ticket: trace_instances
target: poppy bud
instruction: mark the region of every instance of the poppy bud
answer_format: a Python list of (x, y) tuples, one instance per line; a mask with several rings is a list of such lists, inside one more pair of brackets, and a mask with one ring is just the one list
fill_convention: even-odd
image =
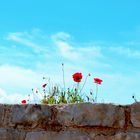
[(21, 102), (22, 104), (26, 104), (26, 100), (22, 100)]
[(42, 86), (44, 89), (47, 85), (48, 84), (43, 84)]

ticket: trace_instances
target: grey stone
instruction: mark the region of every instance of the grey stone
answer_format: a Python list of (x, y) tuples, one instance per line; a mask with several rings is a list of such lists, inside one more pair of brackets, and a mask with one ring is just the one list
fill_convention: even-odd
[(26, 133), (24, 132), (20, 132), (16, 130), (12, 129), (4, 129), (0, 128), (0, 140), (25, 140), (25, 137)]
[(10, 121), (11, 113), (11, 107), (13, 106), (9, 105), (5, 104), (7, 105), (3, 105), (2, 104), (1, 109), (0, 113), (1, 111), (0, 115), (1, 114), (0, 118), (1, 122), (0, 121), (1, 126), (6, 127), (12, 126), (11, 125), (11, 119)]
[(57, 119), (59, 123), (68, 126), (72, 125), (85, 126), (99, 126), (110, 127), (119, 128), (123, 128), (123, 127), (125, 123), (125, 116), (124, 109), (118, 106), (117, 106), (110, 104), (98, 104), (84, 103), (81, 103), (77, 104), (72, 104), (61, 106), (56, 106), (58, 111), (57, 115)]
[(119, 133), (118, 133), (114, 136), (114, 140), (140, 140), (140, 133), (136, 133), (128, 132), (125, 133), (123, 132)]
[(136, 103), (132, 105), (131, 106), (131, 121), (134, 127), (140, 127), (140, 103)]
[(26, 125), (24, 126), (28, 125), (32, 126), (32, 128), (36, 126), (42, 121), (49, 121), (49, 120), (51, 116), (51, 110), (50, 106), (33, 105), (16, 105), (14, 106), (13, 106), (12, 110), (11, 121), (13, 124), (20, 125), (18, 124), (22, 125)]
[(91, 140), (91, 138), (85, 133), (74, 131), (69, 131), (53, 132), (49, 132), (41, 131), (39, 132), (33, 132), (27, 133), (25, 140)]
[(4, 105), (0, 104), (0, 126), (4, 125), (3, 124), (4, 114)]
[(98, 135), (93, 139), (96, 140), (113, 140), (113, 136), (108, 136), (102, 135)]

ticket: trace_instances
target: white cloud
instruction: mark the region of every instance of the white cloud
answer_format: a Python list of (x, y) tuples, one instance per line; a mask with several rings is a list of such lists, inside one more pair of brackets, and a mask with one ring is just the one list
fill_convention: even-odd
[[(9, 33), (7, 37), (7, 39), (21, 44), (29, 47), (34, 51), (37, 53), (42, 54), (42, 56), (47, 56), (47, 59), (54, 57), (59, 56), (65, 59), (74, 61), (77, 60), (87, 61), (91, 60), (91, 61), (95, 58), (104, 56), (102, 55), (102, 51), (100, 46), (87, 45), (89, 44), (83, 46), (79, 45), (73, 41), (70, 40), (72, 39), (71, 35), (64, 32), (59, 32), (50, 36), (50, 39), (48, 44), (51, 44), (50, 47), (35, 43), (36, 41), (34, 40), (39, 40), (44, 35), (40, 34), (39, 33), (40, 38), (36, 38), (36, 37), (34, 34), (26, 32), (16, 32), (14, 33)], [(44, 39), (42, 44), (45, 44), (46, 39)], [(39, 32), (35, 30), (35, 32), (36, 32), (38, 33)], [(87, 60), (84, 59), (88, 58), (87, 59)]]
[(52, 41), (53, 41), (57, 48), (60, 54), (65, 58), (72, 60), (78, 59), (79, 55), (72, 45), (70, 45), (68, 39), (69, 39), (72, 37), (68, 34), (63, 32), (59, 32), (51, 36)]
[(54, 34), (51, 36), (51, 37), (52, 40), (56, 41), (57, 40), (61, 40), (66, 41), (66, 40), (71, 38), (71, 35), (67, 33), (63, 32), (59, 32)]
[(0, 88), (0, 103), (12, 104), (21, 103), (22, 100), (27, 98), (28, 97), (22, 94), (14, 93), (9, 93), (9, 94), (4, 90)]
[(139, 60), (140, 56), (140, 51), (139, 50), (131, 49), (128, 47), (124, 47), (126, 46), (122, 47), (110, 47), (110, 51), (111, 51), (124, 56), (126, 57), (133, 58), (138, 58)]
[(132, 95), (135, 94), (137, 98), (138, 102), (140, 99), (139, 90), (140, 92), (139, 84), (138, 80), (139, 82), (140, 73), (135, 73), (134, 75), (121, 73), (122, 72), (119, 72), (117, 73), (108, 74), (104, 73), (97, 73), (96, 75), (100, 77), (103, 81), (102, 85), (99, 88), (99, 95), (98, 93), (99, 100), (104, 99), (105, 103), (106, 102), (125, 104), (130, 104), (134, 102), (133, 98), (132, 100)]
[[(21, 103), (21, 100), (25, 99), (26, 101), (28, 98), (28, 94), (29, 94), (33, 93), (31, 91), (32, 88), (41, 88), (41, 86), (45, 81), (43, 83), (42, 77), (45, 75), (43, 75), (38, 72), (32, 71), (34, 70), (26, 69), (21, 67), (6, 65), (1, 65), (0, 68), (0, 103), (6, 103), (10, 104)], [(36, 103), (37, 102), (39, 102), (41, 98), (41, 96), (35, 96)], [(31, 102), (33, 103), (34, 101), (33, 96), (31, 96)]]
[[(26, 99), (27, 101), (28, 97), (27, 94), (31, 94), (31, 89), (34, 88), (38, 88), (41, 90), (42, 83), (43, 84), (47, 82), (42, 79), (43, 75), (51, 78), (51, 84), (49, 85), (50, 87), (56, 84), (58, 84), (62, 89), (63, 87), (62, 77), (62, 73), (58, 68), (58, 72), (56, 73), (53, 71), (46, 72), (46, 75), (40, 74), (40, 72), (36, 72), (32, 70), (20, 67), (8, 65), (4, 65), (0, 66), (0, 103), (6, 103), (10, 104), (21, 103), (21, 100)], [(67, 71), (66, 71), (65, 75), (67, 87), (71, 86), (71, 83), (73, 86), (72, 73), (73, 75), (72, 71), (66, 68)], [(34, 99), (32, 95), (31, 98), (31, 103), (36, 102), (39, 103), (39, 102), (41, 98), (40, 94), (39, 96), (34, 95), (35, 97), (35, 102)], [(55, 68), (55, 66), (51, 66), (54, 68)]]
[(22, 99), (23, 100), (26, 100), (28, 103), (28, 98), (30, 100), (29, 103), (40, 103), (40, 102), (42, 98), (41, 94), (33, 94), (35, 95), (32, 94), (31, 93), (29, 98), (28, 94), (18, 93), (14, 92), (16, 93), (11, 93), (7, 92), (4, 90), (0, 88), (0, 103), (9, 104), (21, 104)]
[[(42, 45), (38, 45), (38, 46), (42, 52), (40, 53), (42, 57), (42, 60), (36, 61), (36, 63), (35, 65), (39, 68), (41, 65), (40, 70), (43, 65), (48, 68), (48, 65), (55, 65), (57, 60), (57, 62), (61, 61), (60, 63), (61, 65), (62, 61), (66, 63), (69, 61), (69, 65), (73, 64), (75, 68), (83, 67), (83, 69), (88, 69), (89, 65), (90, 67), (103, 68), (110, 68), (111, 66), (107, 61), (105, 62), (106, 61), (101, 62), (101, 58), (102, 60), (106, 60), (103, 58), (105, 57), (103, 53), (103, 47), (96, 44), (96, 45), (89, 43), (80, 44), (72, 40), (73, 38), (70, 34), (63, 32), (59, 32), (49, 36), (50, 40), (48, 40), (50, 45), (50, 48), (46, 48), (43, 46)], [(28, 40), (26, 45), (30, 45), (28, 41), (30, 41), (30, 38), (34, 38), (34, 40), (35, 40), (40, 39), (38, 38), (36, 39), (36, 36), (33, 35), (35, 34), (20, 32), (19, 33), (9, 33), (10, 39), (14, 41), (18, 41), (17, 38), (20, 38), (21, 41), (22, 39), (21, 43), (26, 43), (25, 39), (26, 40)], [(42, 39), (43, 34), (39, 35)], [(36, 44), (33, 40), (31, 43)], [(41, 40), (44, 42), (47, 40)], [(41, 62), (38, 61), (43, 61), (43, 63)], [(54, 66), (54, 67), (55, 68), (57, 66)], [(33, 46), (32, 49), (34, 49)], [(47, 53), (46, 50), (46, 49), (47, 49)], [(45, 61), (46, 58), (46, 63)]]
[(32, 37), (28, 37), (30, 36), (25, 34), (27, 33), (21, 32), (17, 32), (13, 33), (10, 33), (8, 34), (6, 39), (9, 40), (16, 42), (29, 47), (32, 48), (33, 51), (37, 53), (39, 53), (43, 51), (45, 51), (47, 54), (46, 46), (43, 46), (39, 44), (35, 43), (35, 41), (33, 41), (29, 38), (33, 37), (33, 35), (29, 35)]
[(29, 69), (22, 68), (17, 66), (3, 65), (1, 65), (0, 68), (0, 85), (3, 86), (7, 87), (22, 88), (28, 88), (34, 86), (38, 84), (42, 76), (40, 73), (37, 73)]
[(88, 47), (83, 47), (79, 48), (79, 50), (83, 55), (87, 54), (87, 56), (90, 56), (92, 58), (99, 57), (103, 57), (102, 51), (100, 46), (92, 46), (92, 45)]
[(0, 88), (0, 97), (7, 95), (6, 94), (5, 90), (4, 90)]
[(66, 42), (62, 41), (56, 41), (55, 43), (57, 47), (58, 47), (60, 52), (62, 56), (66, 58), (71, 60), (75, 60), (79, 58), (79, 54), (77, 49), (77, 52), (76, 49), (75, 49)]
[(129, 41), (125, 43), (126, 45), (133, 46), (139, 46), (140, 44), (140, 42), (136, 41)]
[(88, 45), (88, 44), (85, 46), (80, 46), (76, 43), (70, 41), (71, 37), (70, 35), (63, 32), (59, 32), (61, 33), (57, 33), (53, 35), (51, 36), (53, 37), (51, 37), (53, 41), (58, 49), (60, 53), (63, 57), (73, 61), (74, 60), (78, 61), (78, 60), (87, 62), (88, 61), (92, 60), (93, 62), (93, 59), (99, 57), (103, 57), (101, 50), (101, 47), (99, 46)]

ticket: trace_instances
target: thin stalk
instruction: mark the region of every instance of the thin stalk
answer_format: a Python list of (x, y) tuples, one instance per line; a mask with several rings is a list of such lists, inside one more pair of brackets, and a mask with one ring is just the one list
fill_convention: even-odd
[(75, 95), (75, 99), (77, 95), (79, 90), (79, 83), (78, 81), (76, 90)]
[(51, 90), (50, 89), (51, 84), (50, 79), (50, 77), (46, 78), (48, 77), (43, 77), (43, 80), (47, 80), (48, 82), (47, 83), (49, 87), (49, 95)]
[(43, 89), (44, 97), (46, 97), (46, 92), (45, 88)]
[(63, 83), (64, 89), (62, 97), (65, 99), (65, 93), (66, 89), (65, 82), (65, 73), (64, 68), (64, 64), (62, 62), (62, 67), (63, 79)]
[(43, 93), (41, 92), (39, 91), (41, 90), (38, 90), (38, 93), (41, 94), (42, 97), (44, 97), (44, 94), (43, 96), (44, 90)]
[(66, 91), (65, 84), (65, 75), (64, 68), (64, 64), (62, 62), (62, 69), (63, 77), (63, 81), (64, 91), (64, 95), (63, 95), (65, 98), (65, 89)]
[(33, 98), (34, 103), (36, 103), (34, 92), (33, 88), (32, 90)]
[(95, 100), (97, 103), (97, 99), (98, 89), (98, 84), (96, 84), (96, 95)]
[(134, 95), (132, 97), (134, 100), (136, 104), (137, 101)]
[(51, 85), (50, 80), (50, 76), (48, 80), (49, 86), (49, 95), (50, 93), (50, 87)]
[(86, 77), (82, 87), (79, 93), (81, 93), (87, 81), (88, 76), (90, 76), (90, 75), (89, 73)]
[(29, 105), (30, 101), (30, 93), (28, 96), (28, 101), (27, 99)]
[(77, 94), (79, 90), (79, 81), (77, 84)]

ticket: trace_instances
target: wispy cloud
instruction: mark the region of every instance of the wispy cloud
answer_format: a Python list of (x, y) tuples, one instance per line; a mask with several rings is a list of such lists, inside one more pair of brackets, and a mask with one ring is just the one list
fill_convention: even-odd
[[(0, 83), (0, 103), (10, 103), (14, 104), (17, 103), (21, 103), (21, 100), (26, 99), (27, 101), (28, 97), (29, 96), (27, 95), (32, 93), (32, 88), (40, 88), (43, 82), (42, 77), (44, 76), (41, 73), (37, 72), (34, 71), (30, 69), (26, 69), (21, 67), (8, 65), (0, 65), (0, 78), (1, 76)], [(31, 99), (33, 103), (33, 96), (31, 96)]]
[(110, 47), (110, 51), (114, 52), (120, 55), (124, 55), (122, 56), (132, 58), (136, 58), (140, 59), (140, 50), (132, 49), (131, 49), (128, 47), (124, 47), (126, 46), (122, 47)]
[[(39, 53), (40, 53), (40, 52), (45, 50), (46, 53), (47, 51), (47, 46), (43, 46), (39, 44), (35, 43), (35, 41), (32, 41), (29, 37), (29, 36), (25, 34), (27, 33), (22, 32), (17, 32), (13, 33), (10, 33), (8, 34), (6, 39), (9, 40), (16, 42), (25, 46), (31, 47), (34, 52)], [(33, 38), (33, 35), (32, 36)]]
[(58, 32), (56, 33), (52, 35), (51, 34), (51, 39), (55, 41), (57, 40), (61, 40), (66, 41), (66, 40), (71, 38), (72, 36), (70, 34), (63, 32)]
[(20, 102), (24, 99), (28, 99), (28, 96), (20, 93), (8, 93), (4, 90), (0, 88), (0, 103), (13, 104), (17, 104), (22, 103)]
[(71, 36), (69, 34), (62, 32), (58, 32), (60, 33), (57, 33), (51, 36), (52, 40), (54, 43), (57, 49), (61, 55), (61, 56), (70, 60), (75, 60), (79, 58), (79, 56), (78, 51), (75, 51), (75, 48), (69, 43), (69, 39), (71, 39)]
[(40, 73), (37, 73), (30, 69), (26, 69), (21, 67), (9, 65), (0, 65), (0, 86), (2, 87), (9, 88), (7, 87), (12, 88), (13, 86), (13, 90), (15, 88), (22, 88), (20, 89), (26, 88), (30, 88), (31, 90), (32, 86), (34, 86), (38, 84), (42, 76)]
[(55, 42), (55, 43), (59, 50), (62, 56), (66, 58), (71, 60), (75, 60), (79, 58), (79, 54), (77, 50), (76, 52), (75, 50), (71, 45), (64, 41), (59, 41), (61, 40)]
[(119, 103), (124, 104), (130, 104), (134, 102), (133, 98), (132, 100), (132, 95), (135, 94), (137, 98), (137, 100), (140, 100), (139, 91), (139, 85), (138, 80), (139, 82), (140, 73), (130, 74), (118, 72), (116, 73), (109, 74), (103, 73), (99, 75), (104, 79), (104, 82), (100, 89), (100, 92), (99, 97), (103, 99), (107, 102)]
[[(71, 36), (68, 34), (61, 32), (59, 33), (57, 33), (52, 36), (52, 39), (58, 49), (58, 50), (62, 56), (63, 57), (73, 61), (76, 60), (76, 61), (80, 60), (80, 61), (82, 60), (87, 61), (86, 59), (88, 59), (88, 61), (92, 60), (95, 58), (104, 56), (102, 54), (101, 47), (87, 44), (88, 45), (80, 46), (78, 43), (74, 42), (73, 42), (69, 39), (71, 39)], [(85, 56), (86, 54), (86, 58)]]

